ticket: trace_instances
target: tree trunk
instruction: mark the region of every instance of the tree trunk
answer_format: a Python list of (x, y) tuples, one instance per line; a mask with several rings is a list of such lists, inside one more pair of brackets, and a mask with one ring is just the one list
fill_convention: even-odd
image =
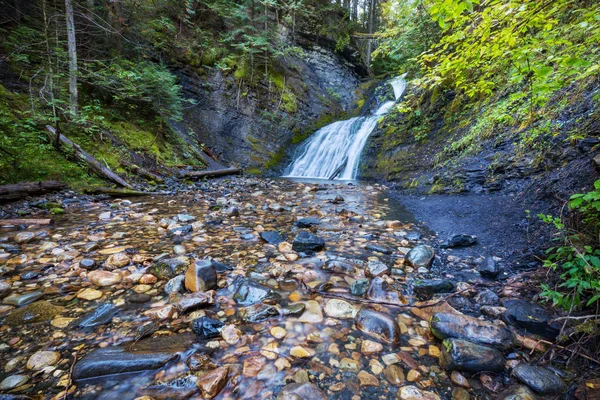
[[(370, 0), (368, 28), (369, 28), (369, 34), (372, 35), (373, 33), (374, 24), (375, 6), (375, 0)], [(372, 50), (373, 38), (369, 38), (368, 41), (366, 59), (367, 68), (370, 74), (372, 73), (371, 66), (371, 56)]]
[(123, 160), (121, 160), (120, 163), (123, 167), (145, 179), (159, 183), (163, 183), (165, 179), (161, 176), (145, 169), (136, 165)]
[(239, 174), (243, 171), (238, 168), (229, 168), (225, 169), (218, 170), (200, 171), (187, 171), (180, 173), (181, 177), (185, 178), (198, 179), (216, 177)]
[(71, 116), (73, 117), (78, 115), (78, 97), (77, 78), (78, 70), (76, 41), (74, 15), (72, 0), (65, 0), (66, 20), (68, 45), (69, 65), (69, 89), (70, 97), (69, 95)]
[(358, 0), (352, 0), (352, 7), (351, 14), (351, 18), (353, 21), (357, 21), (358, 19)]
[(37, 195), (60, 190), (66, 188), (66, 184), (56, 181), (42, 181), (38, 182), (25, 182), (14, 184), (0, 186), (0, 202), (18, 200), (28, 196)]
[(47, 126), (50, 140), (54, 140), (58, 134), (58, 136), (60, 143), (72, 151), (78, 159), (86, 163), (96, 174), (105, 179), (107, 179), (121, 186), (131, 189), (134, 188), (122, 178), (108, 168), (104, 166), (96, 159), (87, 153), (79, 146), (63, 135), (56, 131), (56, 129), (51, 126)]
[(29, 219), (0, 219), (0, 226), (13, 225), (50, 225), (54, 224), (54, 220), (52, 219), (33, 219), (27, 218)]

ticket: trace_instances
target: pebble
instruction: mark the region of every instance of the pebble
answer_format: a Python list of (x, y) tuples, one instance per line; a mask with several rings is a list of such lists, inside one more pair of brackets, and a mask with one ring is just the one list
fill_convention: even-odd
[(24, 385), (29, 381), (29, 377), (25, 375), (12, 375), (5, 378), (5, 379), (0, 382), (0, 390), (4, 391), (6, 390), (10, 390)]
[(379, 386), (379, 380), (373, 375), (363, 370), (361, 370), (357, 375), (357, 377), (360, 383), (360, 386)]
[(90, 282), (97, 286), (103, 287), (107, 287), (115, 285), (121, 282), (121, 274), (115, 273), (108, 271), (99, 270), (95, 270), (88, 273), (87, 277)]
[(352, 305), (346, 301), (337, 299), (329, 299), (325, 305), (323, 310), (326, 315), (333, 318), (346, 319), (350, 319), (355, 317), (358, 310)]
[(102, 297), (103, 295), (104, 294), (100, 291), (95, 289), (89, 288), (87, 288), (78, 293), (76, 297), (83, 300), (87, 300), (89, 301), (96, 300)]
[(275, 326), (277, 327), (272, 327), (270, 330), (270, 332), (273, 337), (277, 339), (281, 339), (285, 337), (287, 333), (287, 331), (283, 328), (279, 327)]
[(59, 352), (51, 351), (38, 351), (31, 356), (28, 360), (26, 365), (28, 369), (36, 371), (40, 370), (48, 366), (52, 366), (56, 364), (60, 360), (61, 356)]
[(361, 353), (365, 354), (366, 355), (370, 355), (378, 353), (382, 351), (383, 351), (383, 345), (377, 342), (376, 342), (369, 340), (364, 340), (361, 345)]

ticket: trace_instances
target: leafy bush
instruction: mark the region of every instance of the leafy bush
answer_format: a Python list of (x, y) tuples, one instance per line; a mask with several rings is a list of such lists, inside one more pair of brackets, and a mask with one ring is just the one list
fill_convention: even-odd
[(540, 214), (539, 216), (543, 221), (552, 225), (558, 230), (558, 240), (562, 241), (561, 245), (548, 249), (545, 266), (559, 272), (560, 282), (553, 287), (547, 284), (542, 285), (542, 296), (565, 309), (572, 309), (592, 306), (600, 300), (600, 249), (598, 236), (600, 229), (600, 179), (594, 183), (594, 189), (586, 193), (572, 195), (569, 202), (569, 207), (584, 224), (576, 230), (567, 226), (562, 218)]

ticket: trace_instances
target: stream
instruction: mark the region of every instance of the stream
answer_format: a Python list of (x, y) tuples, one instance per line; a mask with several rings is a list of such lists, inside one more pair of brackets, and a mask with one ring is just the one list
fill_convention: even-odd
[[(233, 178), (198, 184), (197, 190), (174, 195), (110, 200), (79, 198), (71, 192), (65, 214), (54, 217), (56, 224), (46, 227), (5, 227), (0, 229), (0, 319), (0, 356), (5, 366), (0, 377), (0, 392), (21, 398), (58, 399), (67, 398), (90, 399), (181, 399), (185, 398), (254, 399), (360, 399), (410, 399), (469, 398), (468, 390), (481, 398), (489, 398), (484, 384), (439, 367), (443, 344), (431, 334), (430, 317), (437, 311), (458, 312), (444, 300), (426, 303), (433, 293), (454, 291), (454, 284), (417, 291), (414, 287), (424, 277), (439, 277), (439, 263), (428, 244), (438, 245), (434, 234), (417, 223), (399, 202), (389, 201), (385, 186), (323, 181), (266, 180), (250, 178)], [(473, 264), (463, 267), (462, 273), (478, 274)], [(485, 375), (496, 385), (502, 375)]]

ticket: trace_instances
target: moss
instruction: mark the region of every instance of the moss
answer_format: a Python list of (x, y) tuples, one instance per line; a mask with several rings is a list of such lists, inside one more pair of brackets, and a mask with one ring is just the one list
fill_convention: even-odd
[(64, 214), (65, 212), (65, 210), (61, 208), (57, 207), (53, 208), (52, 207), (49, 211), (49, 213), (53, 215), (57, 215)]
[(285, 156), (286, 152), (287, 151), (283, 148), (282, 147), (279, 151), (272, 155), (272, 156), (265, 164), (265, 169), (268, 170), (277, 166), (282, 162)]

